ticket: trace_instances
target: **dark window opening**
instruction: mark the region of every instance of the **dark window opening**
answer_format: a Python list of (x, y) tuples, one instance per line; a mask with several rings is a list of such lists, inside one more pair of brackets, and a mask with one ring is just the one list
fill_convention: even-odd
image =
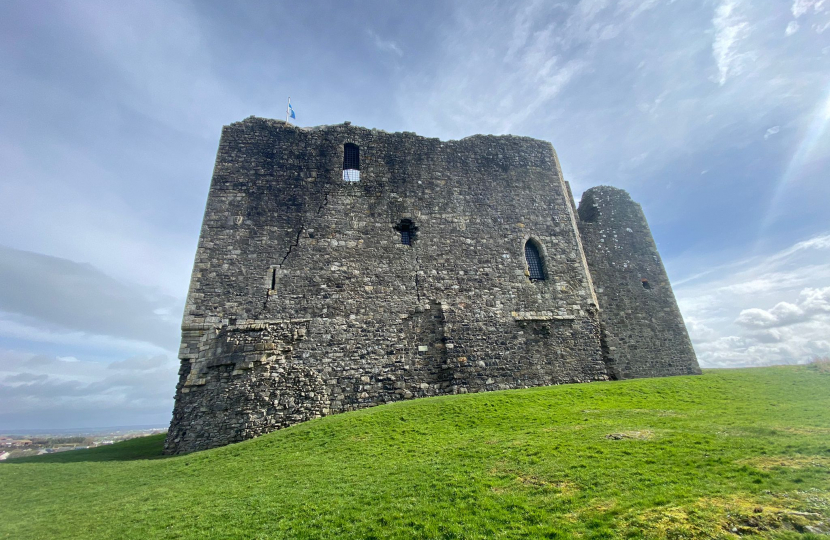
[(649, 290), (652, 288), (650, 284), (647, 279), (642, 279), (641, 281), (643, 288)]
[(271, 283), (270, 288), (271, 290), (275, 290), (276, 286), (276, 269), (272, 269), (271, 274)]
[(584, 210), (579, 213), (580, 220), (584, 222), (595, 222), (599, 214), (598, 208), (595, 205), (591, 204)]
[(360, 164), (359, 147), (352, 143), (346, 143), (344, 146), (343, 177), (344, 181), (356, 182), (360, 180)]
[(403, 219), (393, 228), (401, 234), (401, 243), (405, 245), (411, 245), (415, 238), (418, 229), (410, 219)]
[(578, 209), (578, 217), (583, 222), (595, 222), (599, 215), (599, 210), (592, 194), (583, 194), (582, 200), (580, 201)]
[(532, 281), (538, 281), (545, 280), (543, 264), (538, 247), (531, 241), (527, 241), (525, 245), (525, 255), (528, 269), (529, 279)]

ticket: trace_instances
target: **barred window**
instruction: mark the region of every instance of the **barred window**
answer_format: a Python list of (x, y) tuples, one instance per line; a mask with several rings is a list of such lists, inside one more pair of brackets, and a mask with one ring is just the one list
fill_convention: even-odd
[(343, 175), (343, 180), (352, 182), (356, 182), (360, 180), (360, 164), (359, 147), (352, 143), (345, 143), (344, 148)]
[(529, 279), (532, 281), (540, 281), (545, 279), (543, 264), (538, 247), (530, 240), (525, 243), (525, 254), (529, 275)]
[(410, 219), (402, 219), (394, 228), (400, 235), (402, 245), (412, 245), (413, 240), (415, 239), (418, 228)]

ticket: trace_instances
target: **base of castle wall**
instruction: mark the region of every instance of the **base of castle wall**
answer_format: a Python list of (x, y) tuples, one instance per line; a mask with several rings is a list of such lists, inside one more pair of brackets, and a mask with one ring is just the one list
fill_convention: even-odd
[[(332, 343), (333, 327), (342, 326), (342, 321), (289, 321), (260, 323), (209, 330), (188, 344), (187, 350), (201, 352), (183, 360), (172, 422), (165, 444), (166, 454), (182, 454), (238, 442), (315, 418), (413, 398), (609, 380), (600, 347), (598, 324), (594, 315), (579, 319), (557, 320), (553, 318), (513, 317), (499, 321), (505, 326), (504, 335), (475, 328), (464, 338), (453, 342), (443, 335), (443, 342), (420, 345), (416, 342), (398, 351), (391, 342), (377, 348), (377, 357), (358, 350), (354, 357), (336, 353)], [(434, 329), (428, 328), (424, 335), (434, 340)]]

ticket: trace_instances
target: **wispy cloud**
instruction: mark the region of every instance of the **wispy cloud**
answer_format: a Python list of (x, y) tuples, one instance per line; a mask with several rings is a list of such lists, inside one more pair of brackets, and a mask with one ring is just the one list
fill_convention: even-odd
[(826, 0), (794, 0), (791, 9), (792, 13), (795, 18), (799, 18), (806, 13), (812, 8), (817, 12), (822, 10), (827, 4)]
[(785, 34), (786, 36), (790, 36), (797, 32), (799, 29), (799, 25), (797, 21), (790, 21), (785, 29)]
[[(420, 131), (429, 133), (438, 130), (458, 137), (477, 132), (510, 133), (529, 122), (557, 116), (558, 112), (550, 106), (559, 96), (592, 70), (597, 47), (618, 37), (634, 19), (658, 5), (658, 1), (610, 3), (606, 0), (582, 0), (574, 6), (535, 1), (518, 4), (493, 2), (470, 4), (469, 9), (456, 9), (457, 22), (445, 36), (442, 49), (443, 58), (437, 59), (428, 71), (410, 73), (402, 85), (400, 100), (403, 115)], [(427, 104), (426, 108), (412, 109), (411, 103)], [(491, 24), (494, 19), (499, 21), (498, 25)]]
[(715, 59), (719, 74), (716, 80), (721, 86), (725, 84), (728, 78), (738, 75), (743, 71), (745, 62), (754, 58), (755, 54), (751, 52), (739, 52), (742, 41), (749, 36), (751, 29), (750, 25), (741, 13), (741, 0), (722, 0), (716, 9), (712, 22), (715, 32), (715, 37), (712, 47), (712, 53)]
[(384, 52), (391, 53), (400, 57), (402, 57), (404, 53), (397, 43), (391, 40), (383, 39), (376, 33), (370, 29), (366, 31), (372, 39), (375, 46), (380, 50)]

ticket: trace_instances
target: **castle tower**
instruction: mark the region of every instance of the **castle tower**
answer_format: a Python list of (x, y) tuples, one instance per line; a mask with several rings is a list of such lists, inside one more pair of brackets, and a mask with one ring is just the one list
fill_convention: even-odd
[(415, 397), (608, 379), (601, 346), (598, 308), (579, 238), (574, 210), (551, 144), (514, 136), (475, 136), (452, 142), (343, 125), (304, 128), (253, 117), (223, 128), (184, 315), (180, 378), (165, 452), (180, 453), (229, 444), (315, 417)]
[(600, 186), (588, 190), (583, 195), (578, 208), (580, 236), (601, 311), (601, 319), (604, 332), (604, 347), (610, 375), (615, 378), (631, 378), (694, 374), (700, 374), (700, 369), (666, 273), (641, 207), (623, 190), (607, 186)]

